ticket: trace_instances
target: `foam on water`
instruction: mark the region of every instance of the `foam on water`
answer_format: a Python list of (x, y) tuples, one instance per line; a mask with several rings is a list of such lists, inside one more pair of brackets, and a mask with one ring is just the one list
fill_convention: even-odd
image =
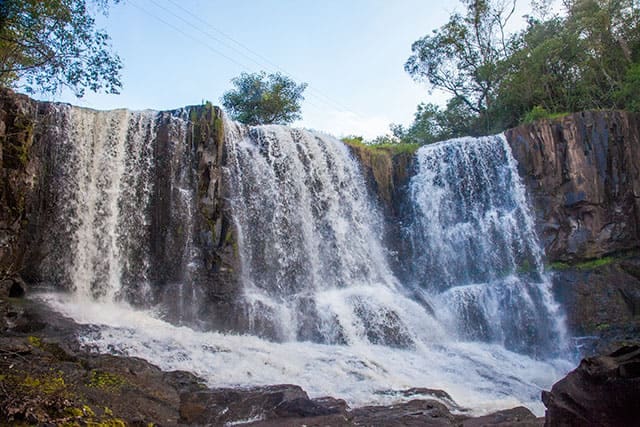
[[(47, 246), (50, 254), (44, 272), (58, 272), (53, 284), (76, 292), (72, 295), (44, 294), (39, 297), (58, 311), (88, 326), (78, 339), (92, 351), (141, 357), (167, 370), (193, 371), (215, 387), (296, 383), (316, 397), (329, 395), (347, 400), (351, 405), (384, 404), (407, 398), (398, 392), (416, 387), (446, 390), (460, 406), (479, 414), (522, 404), (541, 414), (540, 390), (548, 387), (572, 367), (569, 362), (554, 359), (562, 345), (561, 318), (551, 295), (524, 190), (506, 141), (501, 136), (451, 141), (418, 150), (418, 171), (410, 184), (415, 213), (409, 232), (414, 251), (405, 260), (413, 266), (413, 282), (401, 284), (391, 271), (382, 239), (384, 224), (378, 206), (369, 196), (360, 165), (345, 145), (330, 136), (278, 126), (246, 127), (225, 121), (226, 149), (223, 174), (236, 231), (240, 264), (238, 297), (226, 302), (235, 307), (232, 329), (253, 335), (201, 332), (159, 320), (170, 318), (179, 325), (199, 323), (213, 283), (207, 282), (198, 230), (196, 147), (187, 144), (188, 116), (185, 110), (170, 113), (114, 111), (107, 113), (61, 106), (62, 124), (53, 144), (59, 153), (53, 194), (62, 202)], [(154, 307), (154, 312), (127, 306)]]
[(128, 355), (143, 358), (165, 370), (188, 370), (200, 376), (212, 387), (263, 385), (285, 383), (294, 383), (303, 387), (312, 397), (331, 396), (345, 399), (350, 405), (387, 404), (404, 399), (396, 392), (414, 387), (423, 387), (446, 390), (459, 406), (471, 409), (472, 414), (481, 414), (525, 404), (538, 415), (544, 413), (539, 394), (571, 368), (571, 363), (561, 360), (542, 361), (505, 350), (502, 346), (483, 343), (459, 342), (419, 345), (412, 349), (401, 349), (372, 344), (330, 345), (307, 342), (289, 342), (277, 343), (246, 335), (229, 335), (213, 332), (199, 332), (167, 323), (155, 317), (153, 312), (136, 310), (124, 305), (82, 301), (63, 294), (44, 294), (37, 296), (56, 310), (82, 324), (98, 325), (79, 338), (84, 346), (97, 352)]

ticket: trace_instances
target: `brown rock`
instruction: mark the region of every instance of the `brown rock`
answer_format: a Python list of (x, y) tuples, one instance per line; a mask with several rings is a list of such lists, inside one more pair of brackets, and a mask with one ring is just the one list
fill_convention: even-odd
[(511, 129), (505, 132), (536, 211), (538, 231), (550, 260), (576, 261), (599, 257), (604, 254), (638, 247), (640, 232), (638, 221), (640, 217), (640, 114), (615, 111), (599, 111), (572, 114), (558, 120), (543, 120)]
[(511, 409), (500, 411), (484, 416), (465, 420), (462, 425), (464, 427), (483, 427), (487, 426), (516, 427), (540, 427), (544, 425), (544, 418), (536, 418), (534, 414), (526, 408), (522, 407), (517, 407)]
[(640, 354), (640, 346), (626, 346), (607, 356), (584, 359), (577, 368), (553, 386), (550, 392), (543, 391), (542, 398), (546, 408), (545, 426), (628, 426), (637, 425), (640, 418)]

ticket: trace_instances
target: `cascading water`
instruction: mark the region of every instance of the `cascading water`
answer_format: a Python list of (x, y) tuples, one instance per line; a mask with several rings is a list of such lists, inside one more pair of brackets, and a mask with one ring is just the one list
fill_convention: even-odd
[[(327, 343), (354, 343), (363, 341), (404, 347), (414, 342), (415, 334), (409, 323), (433, 324), (433, 318), (415, 302), (404, 297), (387, 264), (380, 240), (382, 225), (367, 195), (365, 182), (356, 162), (344, 144), (331, 137), (279, 126), (268, 126), (249, 128), (229, 124), (228, 147), (233, 198), (232, 203), (238, 234), (246, 308), (253, 330), (287, 340), (309, 340)], [(432, 325), (431, 332), (436, 336), (438, 328)]]
[(438, 316), (453, 334), (463, 339), (499, 342), (511, 349), (541, 356), (552, 350), (562, 351), (563, 334), (562, 321), (550, 292), (550, 281), (543, 271), (542, 252), (535, 233), (533, 220), (528, 208), (525, 192), (507, 141), (502, 135), (457, 139), (423, 147), (417, 153), (418, 170), (410, 184), (414, 220), (406, 231), (411, 242), (413, 255), (411, 261), (413, 284), (431, 300)]
[[(45, 236), (43, 245), (48, 255), (41, 264), (44, 275), (58, 281), (57, 285), (73, 290), (75, 297), (82, 300), (123, 301), (147, 307), (156, 299), (151, 288), (152, 282), (163, 283), (154, 276), (154, 264), (162, 249), (153, 248), (152, 229), (159, 227), (152, 211), (158, 211), (161, 198), (171, 213), (164, 223), (169, 223), (176, 231), (168, 230), (163, 233), (161, 247), (166, 244), (172, 247), (171, 267), (177, 271), (174, 282), (164, 283), (166, 293), (182, 295), (180, 299), (166, 298), (176, 303), (172, 308), (177, 319), (192, 318), (193, 302), (198, 300), (191, 285), (198, 268), (198, 254), (193, 242), (195, 199), (191, 164), (192, 156), (190, 148), (184, 145), (187, 122), (184, 113), (166, 114), (151, 111), (133, 112), (122, 110), (104, 112), (59, 105), (57, 119), (60, 124), (53, 142), (55, 152), (51, 175), (51, 198), (57, 201), (50, 235)], [(157, 132), (160, 121), (166, 121), (163, 142), (167, 158), (161, 172), (158, 160), (159, 145)], [(159, 186), (159, 173), (167, 177), (164, 191)]]
[[(471, 141), (463, 148), (451, 142), (419, 150), (420, 171), (411, 184), (416, 211), (410, 235), (414, 245), (414, 284), (399, 283), (389, 268), (381, 240), (383, 224), (375, 204), (370, 200), (359, 165), (340, 141), (324, 135), (277, 126), (248, 127), (226, 122), (225, 184), (237, 235), (237, 251), (241, 263), (240, 292), (234, 301), (236, 330), (250, 335), (199, 332), (181, 325), (202, 321), (198, 305), (206, 302), (207, 289), (196, 221), (198, 193), (194, 167), (197, 148), (187, 145), (187, 113), (99, 112), (61, 106), (54, 180), (59, 209), (55, 228), (44, 247), (62, 253), (43, 262), (43, 270), (76, 291), (76, 299), (48, 294), (42, 298), (80, 323), (100, 324), (80, 339), (90, 349), (142, 357), (166, 369), (192, 370), (214, 386), (240, 386), (297, 382), (313, 396), (334, 395), (357, 405), (391, 402), (403, 398), (394, 391), (417, 387), (442, 388), (476, 413), (523, 403), (540, 412), (539, 391), (560, 377), (571, 366), (563, 360), (540, 360), (506, 350), (505, 346), (540, 356), (557, 334), (542, 335), (545, 325), (554, 325), (552, 300), (547, 294), (538, 247), (511, 156), (502, 140)], [(157, 306), (161, 305), (174, 325), (158, 319)], [(147, 311), (121, 305), (124, 300), (151, 310)], [(509, 329), (509, 323), (529, 325), (524, 328)]]

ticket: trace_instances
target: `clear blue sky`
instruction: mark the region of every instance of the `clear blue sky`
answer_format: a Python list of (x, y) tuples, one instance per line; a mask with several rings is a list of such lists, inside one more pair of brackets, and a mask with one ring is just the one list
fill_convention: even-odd
[(457, 3), (415, 0), (125, 0), (111, 8), (108, 17), (98, 19), (98, 25), (110, 33), (114, 50), (121, 56), (124, 66), (122, 73), (123, 88), (120, 95), (88, 94), (81, 100), (67, 93), (51, 98), (98, 109), (126, 108), (135, 109), (171, 109), (208, 100), (219, 106), (222, 93), (231, 88), (230, 79), (244, 71), (284, 71), (295, 79), (309, 83), (303, 107), (303, 119), (293, 125), (325, 131), (338, 136), (354, 134), (372, 137), (388, 132), (389, 123), (409, 123), (419, 101), (441, 102), (445, 99), (441, 93), (429, 95), (427, 86), (412, 81), (403, 68), (413, 42), (445, 23), (450, 13), (460, 7)]

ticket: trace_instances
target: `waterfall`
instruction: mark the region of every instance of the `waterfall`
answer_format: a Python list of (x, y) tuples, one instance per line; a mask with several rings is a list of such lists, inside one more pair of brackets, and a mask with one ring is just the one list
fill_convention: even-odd
[(352, 343), (365, 341), (397, 346), (409, 345), (416, 338), (405, 317), (413, 317), (412, 323), (420, 319), (426, 324), (434, 323), (423, 307), (405, 297), (389, 268), (381, 242), (382, 224), (375, 207), (369, 199), (364, 180), (357, 163), (343, 143), (329, 136), (278, 126), (245, 127), (227, 123), (229, 160), (233, 215), (236, 222), (241, 262), (245, 309), (252, 332), (284, 340), (309, 340), (330, 343)]
[[(161, 113), (151, 111), (133, 112), (126, 110), (98, 111), (61, 105), (58, 109), (55, 128), (51, 140), (52, 160), (49, 190), (55, 208), (43, 244), (46, 255), (42, 263), (42, 276), (57, 281), (56, 285), (72, 290), (77, 298), (107, 301), (123, 301), (141, 306), (151, 306), (157, 299), (169, 301), (174, 305), (167, 308), (177, 320), (193, 319), (194, 302), (199, 300), (193, 285), (199, 266), (199, 253), (194, 244), (194, 223), (195, 199), (191, 149), (186, 145), (187, 117), (185, 112)], [(158, 278), (160, 269), (163, 274), (173, 269), (173, 273)], [(162, 137), (157, 133), (161, 126), (163, 130)], [(166, 299), (159, 291), (162, 287)]]
[(410, 193), (413, 209), (412, 223), (406, 230), (412, 249), (412, 285), (426, 295), (437, 309), (437, 315), (459, 338), (499, 342), (512, 349), (535, 354), (545, 354), (558, 347), (563, 335), (560, 316), (550, 291), (550, 280), (544, 272), (541, 247), (535, 234), (533, 218), (527, 203), (525, 191), (507, 141), (502, 135), (475, 138), (460, 138), (423, 147), (417, 151), (417, 172), (410, 182)]
[[(558, 310), (551, 295), (525, 194), (509, 149), (502, 136), (451, 141), (421, 148), (417, 154), (417, 171), (410, 184), (411, 223), (405, 225), (403, 237), (413, 249), (402, 257), (411, 269), (411, 280), (400, 282), (391, 270), (383, 240), (385, 221), (350, 150), (339, 140), (323, 134), (278, 126), (249, 127), (226, 121), (224, 147), (206, 139), (196, 144), (188, 109), (171, 112), (96, 111), (60, 105), (49, 133), (45, 216), (49, 218), (38, 245), (43, 258), (36, 276), (73, 292), (71, 296), (52, 293), (40, 296), (53, 307), (81, 323), (100, 325), (85, 329), (79, 341), (91, 350), (142, 357), (163, 368), (189, 370), (203, 377), (213, 387), (232, 387), (296, 382), (314, 397), (332, 395), (355, 405), (394, 402), (408, 397), (399, 391), (419, 386), (447, 390), (459, 404), (480, 412), (526, 404), (540, 414), (539, 389), (550, 387), (572, 364), (553, 358), (563, 342)], [(226, 222), (209, 221), (200, 203), (206, 198)], [(217, 132), (217, 122), (204, 114), (202, 122)], [(216, 265), (219, 254), (233, 258), (233, 263)]]

